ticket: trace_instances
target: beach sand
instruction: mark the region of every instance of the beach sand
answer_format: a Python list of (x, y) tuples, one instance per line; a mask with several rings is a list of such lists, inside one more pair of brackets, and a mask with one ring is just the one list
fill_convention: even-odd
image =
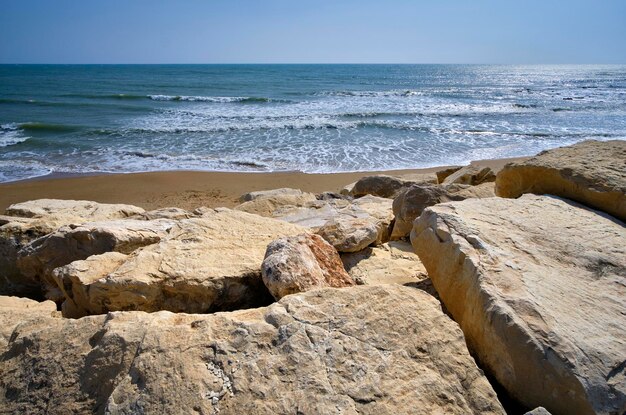
[[(104, 203), (122, 203), (135, 205), (149, 210), (158, 208), (174, 206), (191, 210), (201, 206), (214, 207), (232, 207), (238, 204), (238, 197), (247, 192), (285, 187), (297, 188), (309, 192), (338, 191), (346, 185), (368, 175), (377, 174), (400, 175), (435, 172), (447, 166), (433, 168), (376, 172), (337, 173), (325, 174), (309, 174), (297, 172), (247, 173), (188, 171), (175, 171), (119, 174), (85, 175), (70, 177), (47, 176), (40, 178), (0, 184), (0, 213), (11, 204), (35, 199), (46, 198), (88, 200)], [(482, 166), (488, 166), (497, 171), (508, 162), (520, 160), (520, 158), (481, 160), (471, 163)]]

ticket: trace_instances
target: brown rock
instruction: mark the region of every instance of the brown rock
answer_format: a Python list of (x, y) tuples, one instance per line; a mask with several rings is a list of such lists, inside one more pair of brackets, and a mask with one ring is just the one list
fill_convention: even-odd
[(441, 310), (439, 302), (421, 290), (395, 285), (316, 290), (288, 296), (268, 307), (209, 315), (121, 312), (75, 320), (32, 317), (25, 311), (20, 317), (22, 321), (3, 350), (0, 366), (0, 406), (5, 413), (46, 413), (51, 415), (72, 413), (257, 414), (434, 414), (504, 414), (493, 390), (468, 353), (461, 330)]
[(437, 183), (441, 184), (447, 177), (464, 167), (462, 166), (453, 166), (448, 168), (440, 170), (435, 173), (437, 177)]
[(490, 167), (483, 167), (471, 164), (464, 167), (446, 177), (442, 183), (443, 185), (458, 183), (456, 184), (478, 185), (487, 182), (492, 182), (496, 180), (496, 175)]
[(545, 151), (525, 161), (506, 165), (498, 174), (496, 182), (496, 195), (503, 197), (515, 198), (525, 193), (550, 194), (577, 201), (595, 209), (603, 211), (621, 220), (626, 222), (626, 140), (602, 141), (588, 140), (571, 146)]
[(305, 291), (316, 288), (331, 287), (340, 288), (355, 285), (354, 281), (346, 272), (337, 251), (328, 243), (318, 235), (310, 234), (302, 234), (296, 236), (281, 238), (272, 242), (268, 245), (264, 260), (261, 266), (263, 281), (270, 292), (277, 300), (286, 295)]
[(394, 198), (398, 191), (413, 184), (422, 183), (428, 183), (437, 184), (437, 179), (435, 174), (427, 174), (425, 175), (414, 175), (410, 177), (403, 178), (385, 175), (366, 176), (357, 181), (351, 191), (351, 195), (358, 198), (367, 195), (371, 195), (386, 198)]
[(623, 223), (570, 202), (553, 197), (525, 195), (518, 199), (486, 198), (447, 203), (427, 208), (415, 223), (411, 240), (444, 304), (463, 330), (468, 344), (486, 370), (492, 373), (511, 395), (529, 407), (543, 406), (554, 414), (623, 413), (626, 409), (626, 378), (624, 374), (624, 353), (626, 346), (626, 229)]

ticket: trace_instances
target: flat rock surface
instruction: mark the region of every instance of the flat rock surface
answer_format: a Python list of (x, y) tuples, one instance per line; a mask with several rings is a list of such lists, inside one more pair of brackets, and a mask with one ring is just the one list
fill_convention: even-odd
[(622, 221), (626, 221), (626, 140), (601, 141), (589, 140), (570, 146), (545, 151), (525, 161), (506, 165), (498, 174), (496, 181), (496, 192), (498, 196), (515, 198), (525, 193), (550, 194), (577, 201), (595, 209), (609, 213)]
[(554, 414), (624, 413), (626, 405), (626, 227), (622, 222), (555, 197), (526, 195), (518, 199), (487, 198), (447, 203), (428, 208), (415, 223), (411, 240), (444, 304), (464, 331), (469, 347), (474, 350), (481, 364), (515, 397), (529, 407), (543, 406)]
[(460, 328), (441, 311), (440, 304), (425, 292), (409, 287), (388, 285), (382, 286), (316, 290), (289, 296), (268, 307), (209, 315), (121, 312), (72, 320), (22, 313), (21, 322), (6, 346), (0, 349), (0, 407), (8, 413), (38, 413), (61, 414), (75, 413), (260, 414), (471, 414), (505, 414), (490, 385), (469, 354)]
[[(68, 301), (75, 303), (65, 305), (64, 310), (73, 310), (75, 306), (84, 311), (70, 316), (75, 317), (86, 314), (95, 314), (121, 310), (200, 312), (249, 307), (267, 304), (271, 298), (261, 279), (261, 266), (267, 246), (273, 239), (306, 232), (305, 228), (268, 218), (227, 209), (218, 209), (205, 213), (203, 217), (178, 221), (170, 230), (167, 236), (156, 243), (136, 250), (120, 261), (109, 256), (102, 256), (92, 259), (100, 264), (60, 267), (55, 273), (59, 285), (64, 287)], [(94, 275), (93, 269), (103, 270), (103, 275)]]
[(413, 251), (411, 244), (403, 241), (392, 241), (376, 247), (370, 247), (356, 253), (345, 253), (341, 255), (344, 266), (351, 277), (360, 284), (370, 285), (387, 284), (402, 284), (419, 282), (427, 278), (426, 271), (418, 256)]

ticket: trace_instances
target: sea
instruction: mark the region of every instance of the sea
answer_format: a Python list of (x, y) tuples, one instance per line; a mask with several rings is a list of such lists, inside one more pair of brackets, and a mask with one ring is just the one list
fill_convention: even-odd
[(587, 140), (626, 139), (626, 66), (396, 65), (0, 65), (0, 181), (8, 182), (53, 174), (190, 170), (249, 172), (298, 171), (316, 173), (403, 169), (464, 164), (472, 160), (533, 155), (542, 150)]

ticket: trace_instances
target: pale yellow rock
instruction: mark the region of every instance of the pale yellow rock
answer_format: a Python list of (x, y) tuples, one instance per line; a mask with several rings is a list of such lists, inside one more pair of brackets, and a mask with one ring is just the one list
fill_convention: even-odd
[(133, 251), (126, 258), (107, 256), (99, 256), (91, 259), (99, 264), (87, 262), (58, 268), (55, 272), (56, 279), (76, 306), (68, 304), (63, 311), (85, 310), (68, 316), (77, 317), (86, 314), (96, 314), (122, 310), (134, 310), (151, 311), (166, 310), (191, 313), (233, 309), (264, 305), (272, 300), (261, 278), (261, 265), (268, 244), (275, 239), (306, 232), (305, 228), (277, 220), (228, 209), (218, 209), (205, 213), (203, 217), (178, 221), (159, 242)]
[(487, 198), (442, 204), (426, 209), (415, 223), (410, 239), (444, 304), (463, 330), (469, 347), (474, 350), (483, 368), (492, 373), (511, 395), (529, 407), (543, 406), (554, 414), (622, 414), (626, 409), (626, 382), (624, 361), (626, 356), (626, 227), (622, 222), (555, 197), (525, 195), (518, 199)]
[(274, 211), (283, 206), (303, 206), (310, 202), (316, 201), (315, 194), (303, 192), (297, 189), (284, 188), (266, 191), (253, 192), (243, 195), (240, 199), (243, 203), (235, 207), (236, 210), (257, 214), (262, 216), (271, 217)]
[(135, 219), (149, 220), (166, 219), (174, 220), (183, 219), (188, 219), (197, 215), (184, 209), (179, 208), (175, 207), (169, 207), (165, 208), (156, 209), (151, 211), (147, 211), (131, 217)]
[(341, 258), (345, 268), (350, 276), (360, 284), (370, 285), (389, 284), (398, 284), (417, 283), (427, 278), (426, 271), (418, 256), (413, 251), (411, 244), (403, 241), (392, 241), (376, 247), (369, 247), (359, 252), (342, 254)]
[[(26, 298), (7, 296), (0, 296), (0, 353), (2, 353), (8, 344), (15, 329), (18, 324), (34, 319), (44, 319), (57, 316), (56, 305), (53, 301), (40, 302)], [(0, 363), (0, 373), (2, 373), (1, 367), (2, 363)]]
[(39, 280), (43, 286), (46, 298), (61, 302), (63, 298), (51, 274), (54, 269), (77, 260), (81, 260), (90, 256), (112, 251), (130, 253), (140, 247), (156, 243), (169, 232), (176, 222), (168, 219), (147, 220), (125, 219), (97, 222), (90, 222), (79, 225), (71, 225), (65, 226), (28, 244), (18, 252), (17, 263), (23, 277), (33, 280)]
[(338, 414), (460, 414), (504, 414), (493, 390), (467, 351), (461, 329), (441, 311), (439, 302), (421, 290), (395, 285), (316, 290), (288, 296), (269, 307), (210, 315), (122, 312), (73, 320), (54, 318), (32, 319), (22, 315), (24, 321), (11, 337), (0, 363), (0, 406), (5, 413), (45, 413), (49, 414), (88, 413), (127, 414), (133, 413), (186, 414)]
[(525, 161), (506, 165), (498, 174), (496, 181), (496, 192), (498, 196), (515, 198), (525, 193), (550, 194), (577, 201), (595, 209), (603, 211), (621, 220), (626, 221), (626, 140), (601, 141), (589, 140), (570, 146), (545, 151)]
[(28, 296), (42, 296), (40, 278), (22, 275), (17, 265), (18, 252), (24, 247), (36, 239), (56, 230), (63, 225), (76, 224), (93, 221), (120, 219), (143, 213), (143, 209), (131, 205), (115, 204), (104, 204), (87, 201), (83, 201), (48, 199), (40, 199), (11, 205), (6, 211), (7, 215), (0, 216), (0, 294)]

